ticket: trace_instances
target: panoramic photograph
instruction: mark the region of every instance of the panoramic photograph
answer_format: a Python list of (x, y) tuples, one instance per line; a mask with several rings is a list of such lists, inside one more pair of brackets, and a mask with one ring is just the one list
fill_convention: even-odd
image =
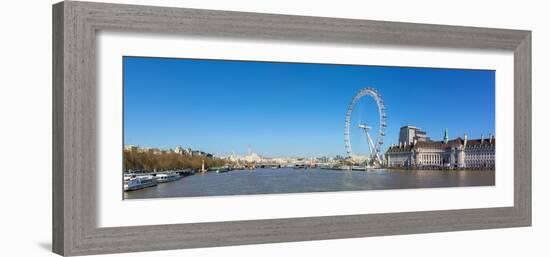
[(304, 193), (373, 190), (417, 189), (495, 185), (495, 70), (486, 70), (306, 63), (168, 58), (124, 56), (123, 61), (123, 160), (122, 181), (123, 199)]

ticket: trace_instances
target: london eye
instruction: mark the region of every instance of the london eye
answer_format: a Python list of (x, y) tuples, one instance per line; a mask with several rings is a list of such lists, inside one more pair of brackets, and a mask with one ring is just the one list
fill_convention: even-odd
[(351, 101), (348, 107), (345, 118), (345, 122), (344, 141), (347, 155), (352, 161), (357, 159), (358, 156), (353, 154), (351, 142), (350, 131), (352, 115), (359, 101), (365, 97), (370, 97), (376, 102), (379, 122), (375, 137), (373, 138), (370, 133), (373, 127), (366, 124), (359, 124), (358, 128), (364, 132), (366, 136), (369, 153), (367, 157), (367, 163), (373, 165), (378, 166), (382, 164), (383, 160), (381, 152), (381, 148), (384, 143), (383, 139), (385, 135), (385, 131), (387, 126), (386, 121), (386, 109), (381, 95), (375, 88), (367, 87), (358, 91)]

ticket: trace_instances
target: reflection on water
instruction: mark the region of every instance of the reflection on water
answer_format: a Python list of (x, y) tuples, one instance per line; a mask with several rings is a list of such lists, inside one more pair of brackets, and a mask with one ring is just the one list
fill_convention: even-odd
[(271, 169), (239, 170), (222, 173), (209, 172), (202, 175), (198, 174), (186, 177), (174, 182), (165, 183), (152, 187), (124, 193), (124, 199), (202, 196), (237, 195), (256, 194), (291, 193), (344, 191), (390, 189), (447, 187), (472, 186), (493, 186), (495, 182), (495, 171), (449, 171), (427, 170), (389, 170), (381, 169), (369, 171), (344, 171), (317, 169), (302, 169), (282, 168), (280, 169)]

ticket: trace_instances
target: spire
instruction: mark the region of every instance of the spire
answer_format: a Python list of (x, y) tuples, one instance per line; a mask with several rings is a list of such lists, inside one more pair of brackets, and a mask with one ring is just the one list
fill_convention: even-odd
[(446, 128), (444, 132), (444, 143), (447, 144), (448, 142), (448, 129)]
[(468, 138), (467, 134), (465, 132), (464, 134), (464, 140), (463, 147), (465, 148), (467, 144)]
[(481, 137), (481, 144), (483, 144), (484, 140), (484, 136), (482, 132)]

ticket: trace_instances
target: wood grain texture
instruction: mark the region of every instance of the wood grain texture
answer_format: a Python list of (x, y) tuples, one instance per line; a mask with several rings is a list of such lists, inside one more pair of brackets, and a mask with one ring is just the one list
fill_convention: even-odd
[(64, 19), (64, 7), (62, 2), (53, 6), (53, 10), (52, 15), (53, 19), (52, 28), (52, 50), (53, 54), (52, 61), (53, 72), (52, 77), (52, 134), (52, 151), (53, 155), (52, 160), (52, 219), (52, 223), (53, 227), (52, 232), (52, 247), (53, 251), (61, 254), (63, 253), (64, 239), (64, 203), (63, 199), (64, 193), (63, 143), (64, 137), (63, 115), (64, 107), (63, 90), (64, 66), (63, 68), (64, 50), (63, 46), (64, 40), (64, 27), (63, 23)]
[(529, 31), (521, 43), (517, 47), (514, 52), (514, 133), (515, 137), (514, 142), (514, 206), (520, 214), (519, 216), (524, 219), (525, 224), (531, 225), (532, 209), (531, 204), (531, 176), (532, 162), (531, 158), (532, 154), (532, 133), (531, 128), (532, 120), (531, 83), (531, 73), (532, 69), (531, 62), (531, 34)]
[[(173, 8), (68, 1), (53, 5), (53, 234), (53, 251), (62, 255), (77, 255), (266, 243), (419, 233), (526, 226), (531, 225), (531, 35), (528, 31), (343, 19)], [(98, 30), (162, 33), (183, 35), (285, 41), (366, 45), (379, 44), (418, 47), (462, 48), (488, 50), (506, 50), (514, 52), (514, 71), (515, 99), (514, 106), (515, 128), (514, 207), (436, 211), (260, 220), (104, 228), (96, 227), (96, 170), (97, 156), (96, 125), (97, 105), (95, 36)]]

